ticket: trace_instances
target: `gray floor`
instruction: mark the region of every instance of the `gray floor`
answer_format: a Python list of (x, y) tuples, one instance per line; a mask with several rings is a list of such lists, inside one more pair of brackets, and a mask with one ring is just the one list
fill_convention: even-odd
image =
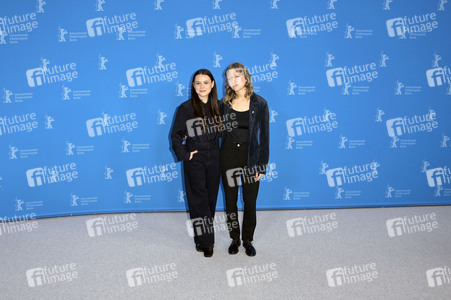
[[(0, 299), (229, 299), (234, 298), (249, 299), (451, 299), (451, 206), (433, 207), (276, 211), (259, 211), (254, 244), (257, 250), (257, 257), (246, 257), (242, 247), (237, 255), (232, 256), (227, 253), (229, 239), (223, 223), (224, 212), (219, 212), (214, 257), (206, 258), (196, 251), (186, 225), (187, 213), (148, 213), (136, 214), (134, 221), (131, 215), (107, 215), (58, 218), (37, 220), (29, 223), (28, 231), (23, 223), (0, 225), (1, 232), (0, 279)], [(123, 231), (112, 232), (91, 224), (99, 216)], [(415, 223), (403, 227), (392, 219), (405, 218)], [(306, 228), (298, 223), (299, 217), (308, 224)], [(133, 274), (126, 271), (140, 267)], [(113, 219), (120, 216), (128, 220)]]

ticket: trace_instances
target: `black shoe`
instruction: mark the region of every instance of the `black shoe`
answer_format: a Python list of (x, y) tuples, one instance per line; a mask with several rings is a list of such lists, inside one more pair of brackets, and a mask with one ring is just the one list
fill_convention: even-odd
[(231, 244), (228, 249), (228, 253), (232, 255), (237, 254), (239, 251), (239, 247), (241, 244), (239, 240), (233, 240)]
[(246, 250), (246, 255), (250, 256), (254, 256), (256, 255), (256, 251), (251, 242), (243, 242), (243, 246)]
[(196, 250), (199, 252), (203, 252), (205, 257), (211, 257), (213, 254), (213, 247), (209, 247), (205, 248), (202, 247), (198, 244), (196, 244)]
[(206, 248), (200, 248), (202, 249), (204, 253), (204, 257), (212, 257), (213, 255), (213, 247), (210, 247)]

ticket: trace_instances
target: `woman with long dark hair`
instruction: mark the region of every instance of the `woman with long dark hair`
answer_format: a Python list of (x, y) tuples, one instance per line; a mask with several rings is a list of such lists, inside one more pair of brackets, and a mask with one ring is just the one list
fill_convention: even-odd
[(191, 98), (181, 104), (178, 108), (171, 134), (172, 147), (178, 159), (183, 161), (184, 178), (189, 212), (193, 227), (196, 250), (204, 253), (205, 258), (213, 256), (214, 236), (214, 229), (213, 225), (220, 179), (219, 150), (219, 145), (218, 141), (221, 134), (222, 123), (218, 102), (215, 80), (211, 72), (205, 69), (200, 69), (193, 74), (191, 89)]
[[(232, 242), (228, 250), (229, 254), (235, 254), (239, 252), (240, 240), (240, 228), (238, 218), (237, 202), (239, 185), (242, 187), (244, 206), (242, 229), (241, 237), (247, 256), (256, 256), (256, 250), (252, 244), (256, 223), (256, 202), (259, 188), (260, 178), (266, 173), (266, 169), (269, 159), (269, 110), (266, 100), (254, 93), (251, 76), (246, 67), (240, 63), (233, 63), (225, 70), (226, 84), (226, 94), (220, 103), (220, 108), (224, 116), (225, 129), (223, 132), (220, 161), (226, 204), (227, 221), (230, 235)], [(225, 117), (232, 114), (235, 116), (233, 120)], [(232, 121), (236, 123), (230, 127)]]

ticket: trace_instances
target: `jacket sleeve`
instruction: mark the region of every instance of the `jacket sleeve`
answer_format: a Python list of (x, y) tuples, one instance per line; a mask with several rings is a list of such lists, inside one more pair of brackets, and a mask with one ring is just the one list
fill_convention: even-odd
[[(261, 169), (266, 170), (267, 165), (269, 161), (269, 111), (267, 102), (265, 101), (261, 108), (260, 125), (260, 133), (259, 140), (260, 138), (259, 160), (258, 165), (262, 167)], [(262, 172), (264, 175), (267, 172)]]
[(182, 142), (184, 141), (187, 132), (186, 129), (186, 117), (182, 106), (180, 106), (177, 111), (173, 127), (171, 134), (172, 147), (177, 157), (177, 161), (182, 161), (180, 160), (188, 161), (190, 157), (190, 154), (186, 147)]

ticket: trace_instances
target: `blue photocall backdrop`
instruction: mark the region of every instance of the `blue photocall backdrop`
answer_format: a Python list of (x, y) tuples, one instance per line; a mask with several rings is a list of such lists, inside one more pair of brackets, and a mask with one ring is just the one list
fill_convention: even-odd
[[(268, 101), (270, 112), (270, 163), (260, 189), (257, 209), (282, 209), (451, 204), (451, 50), (451, 6), (445, 1), (380, 0), (376, 1), (341, 0), (303, 1), (287, 0), (261, 1), (215, 0), (182, 1), (106, 0), (73, 1), (34, 0), (30, 1), (3, 1), (0, 6), (0, 87), (2, 94), (0, 109), (0, 215), (3, 220), (31, 214), (38, 217), (113, 212), (186, 210), (181, 163), (176, 162), (170, 146), (169, 134), (177, 106), (189, 98), (191, 76), (198, 68), (208, 68), (214, 73), (220, 98), (224, 95), (224, 69), (233, 62), (239, 61), (246, 65), (252, 74), (255, 91)], [(223, 209), (223, 194), (220, 190), (217, 209)]]

